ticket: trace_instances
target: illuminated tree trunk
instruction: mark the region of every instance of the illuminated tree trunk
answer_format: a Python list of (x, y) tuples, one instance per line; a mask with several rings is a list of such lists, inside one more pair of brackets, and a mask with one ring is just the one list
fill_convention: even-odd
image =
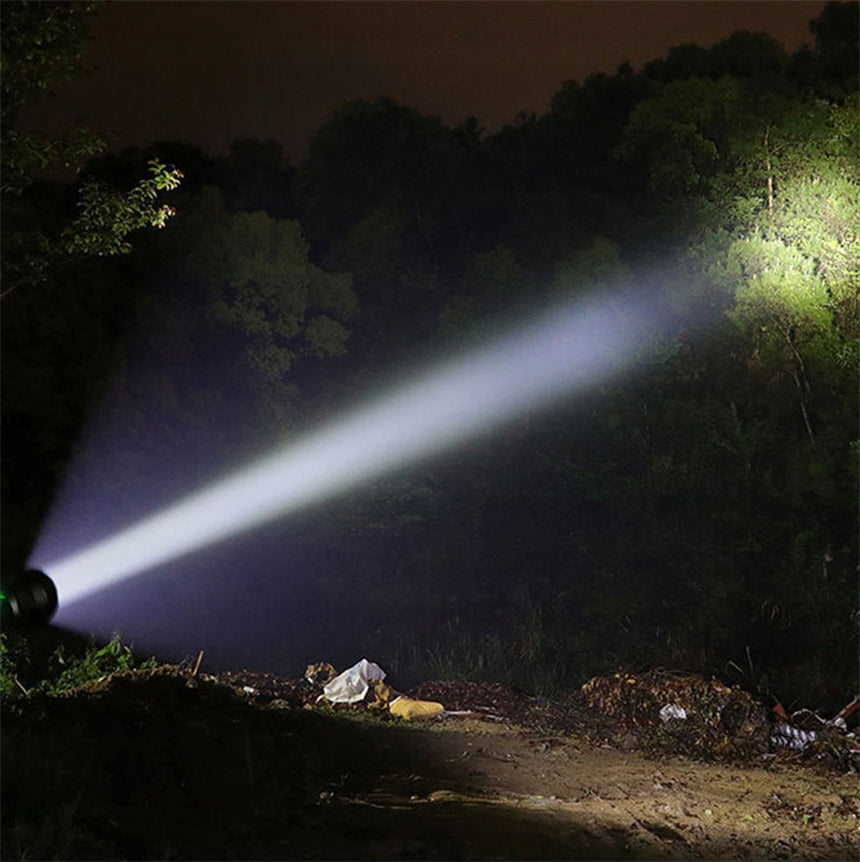
[(769, 145), (769, 140), (770, 126), (766, 127), (764, 143), (765, 147), (766, 172), (767, 202), (767, 207), (768, 213), (771, 219), (773, 218), (774, 187), (772, 166)]

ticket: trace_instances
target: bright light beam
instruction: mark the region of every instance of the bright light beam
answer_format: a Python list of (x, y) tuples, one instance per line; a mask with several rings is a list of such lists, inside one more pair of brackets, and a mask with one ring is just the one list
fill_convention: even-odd
[(655, 308), (627, 294), (583, 300), (547, 314), (512, 334), (444, 364), (409, 385), (375, 401), (309, 437), (261, 459), (185, 497), (174, 504), (81, 551), (39, 567), (48, 571), (58, 587), (60, 604), (73, 602), (123, 579), (245, 531), (459, 443), (494, 424), (546, 406), (559, 399), (606, 381), (641, 359), (649, 343), (653, 343), (659, 318)]

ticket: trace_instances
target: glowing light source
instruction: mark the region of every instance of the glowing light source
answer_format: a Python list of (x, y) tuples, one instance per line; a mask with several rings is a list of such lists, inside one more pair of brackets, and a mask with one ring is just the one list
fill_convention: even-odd
[(121, 531), (63, 559), (38, 561), (56, 579), (62, 603), (70, 603), (125, 578), (309, 505), (463, 441), (490, 426), (552, 403), (560, 398), (604, 382), (640, 359), (660, 320), (653, 306), (629, 294), (607, 298), (587, 298), (553, 311), (512, 333), (455, 360), (443, 363), (424, 376), (311, 435), (249, 465)]
[(47, 623), (55, 612), (58, 602), (57, 590), (52, 580), (42, 571), (30, 569), (11, 579), (0, 595), (0, 617), (4, 622), (18, 622), (30, 625)]

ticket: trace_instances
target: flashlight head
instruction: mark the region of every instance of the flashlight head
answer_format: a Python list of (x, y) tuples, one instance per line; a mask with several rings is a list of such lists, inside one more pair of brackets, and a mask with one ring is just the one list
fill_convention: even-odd
[(9, 584), (4, 584), (0, 600), (0, 608), (3, 623), (15, 622), (27, 625), (39, 625), (48, 623), (56, 610), (58, 601), (57, 590), (52, 580), (42, 571), (30, 569), (10, 579)]

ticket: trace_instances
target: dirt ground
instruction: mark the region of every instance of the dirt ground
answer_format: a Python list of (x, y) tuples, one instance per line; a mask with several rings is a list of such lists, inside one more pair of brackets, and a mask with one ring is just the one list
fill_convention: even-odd
[[(252, 674), (212, 677), (164, 669), (120, 675), (85, 686), (68, 697), (46, 699), (3, 713), (3, 859), (122, 859), (856, 859), (860, 854), (860, 814), (857, 773), (773, 754), (746, 762), (704, 762), (687, 756), (647, 753), (629, 733), (612, 744), (565, 728), (558, 705), (498, 688), (458, 684), (449, 694), (489, 703), (472, 714), (408, 723), (360, 710), (311, 709), (308, 684)], [(517, 703), (530, 705), (514, 721), (509, 714)]]
[(399, 744), (397, 762), (384, 762), (384, 770), (369, 778), (363, 769), (345, 775), (342, 785), (330, 790), (335, 821), (343, 807), (354, 807), (356, 819), (367, 823), (357, 844), (341, 835), (325, 843), (318, 858), (609, 859), (856, 859), (860, 853), (856, 776), (824, 774), (795, 766), (741, 768), (699, 763), (680, 757), (650, 757), (599, 746), (573, 737), (549, 736), (510, 726), (471, 721), (459, 724), (450, 721), (407, 732)]

